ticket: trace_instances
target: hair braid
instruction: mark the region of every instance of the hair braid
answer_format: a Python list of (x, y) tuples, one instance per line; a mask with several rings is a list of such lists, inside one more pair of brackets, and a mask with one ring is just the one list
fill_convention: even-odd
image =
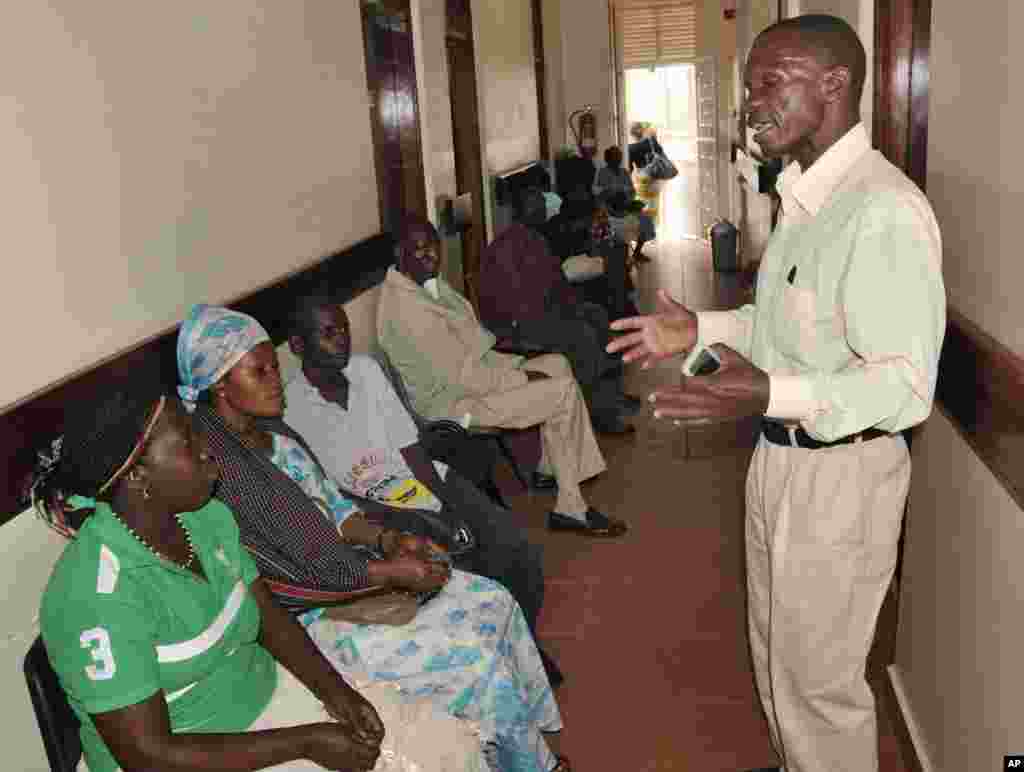
[[(42, 519), (61, 533), (72, 536), (79, 523), (70, 521), (66, 503), (71, 496), (78, 495), (93, 499), (108, 499), (111, 490), (100, 496), (99, 490), (131, 453), (159, 396), (159, 391), (151, 389), (119, 390), (102, 400), (94, 408), (73, 412), (65, 427), (64, 435), (53, 443), (50, 456), (41, 453), (31, 488), (32, 501)], [(71, 520), (81, 521), (85, 518), (80, 516)]]

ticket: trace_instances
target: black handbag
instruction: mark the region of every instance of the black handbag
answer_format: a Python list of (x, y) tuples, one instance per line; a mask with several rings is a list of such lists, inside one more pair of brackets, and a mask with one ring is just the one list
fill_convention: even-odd
[(489, 435), (473, 435), (455, 421), (444, 419), (430, 422), (420, 429), (420, 441), (429, 456), (448, 465), (464, 477), (479, 487), (483, 487), (490, 481), (498, 458)]
[(661, 151), (653, 150), (650, 162), (645, 166), (643, 171), (651, 178), (657, 180), (670, 180), (678, 175), (678, 170), (673, 162)]

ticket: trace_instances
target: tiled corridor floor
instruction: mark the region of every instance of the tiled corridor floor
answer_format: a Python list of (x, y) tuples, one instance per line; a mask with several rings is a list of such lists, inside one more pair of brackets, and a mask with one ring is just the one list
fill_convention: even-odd
[[(657, 426), (647, 409), (638, 416), (636, 435), (600, 439), (610, 470), (584, 487), (594, 506), (629, 521), (632, 531), (618, 542), (546, 532), (543, 517), (553, 504), (552, 495), (537, 493), (511, 495), (508, 500), (538, 543), (544, 544), (548, 583), (540, 634), (566, 671), (567, 680), (557, 693), (566, 723), (561, 749), (571, 758), (575, 772), (635, 772), (660, 770), (726, 772), (776, 763), (755, 691), (746, 640), (743, 547), (743, 482), (750, 451), (742, 447), (720, 447), (708, 458), (708, 448), (674, 427)], [(653, 262), (643, 266), (637, 279), (642, 310), (649, 308), (656, 287), (667, 287), (673, 295), (699, 308), (711, 305), (716, 292), (742, 298), (743, 290), (734, 279), (715, 277), (705, 243), (681, 238), (660, 240), (649, 249)], [(885, 714), (890, 702), (881, 700), (881, 772), (908, 771)], [(627, 375), (628, 391), (645, 397), (655, 384), (678, 377), (677, 363), (643, 371), (633, 368)]]

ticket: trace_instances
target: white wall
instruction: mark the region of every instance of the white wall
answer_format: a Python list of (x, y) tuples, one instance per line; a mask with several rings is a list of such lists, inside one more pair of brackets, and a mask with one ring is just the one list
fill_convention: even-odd
[(491, 173), (497, 173), (537, 159), (539, 152), (539, 130), (531, 8), (529, 0), (473, 0), (474, 42), (483, 135), (483, 155), (485, 168)]
[(936, 412), (915, 439), (911, 497), (906, 529), (895, 663), (891, 669), (904, 712), (926, 772), (1000, 770), (1003, 753), (1016, 753), (1024, 733), (1024, 716), (1019, 707), (1024, 674), (1019, 653), (1024, 649), (1024, 623), (1020, 611), (1020, 590), (1024, 577), (1020, 556), (1024, 553), (1023, 512), (941, 412)]
[(614, 97), (611, 40), (607, 3), (590, 0), (544, 0), (543, 7), (545, 62), (547, 81), (548, 131), (552, 155), (563, 144), (576, 145), (575, 139), (568, 125), (568, 115), (588, 104), (594, 107), (597, 118), (597, 150), (595, 161), (600, 165), (604, 148), (622, 140), (614, 134), (615, 101)]
[[(1024, 585), (1024, 513), (945, 417), (936, 414), (916, 441), (894, 672), (903, 696), (905, 712), (935, 770), (1000, 769), (1002, 753), (1014, 753), (1024, 735), (1024, 718), (1019, 703), (1024, 675), (1019, 653), (1024, 649), (1024, 619), (1020, 612), (1020, 587)], [(1024, 355), (1024, 313), (1014, 294), (1024, 281), (1017, 226), (1024, 201), (1023, 164), (1015, 129), (1024, 117), (1024, 95), (1010, 86), (1011, 75), (1024, 67), (1024, 52), (1011, 34), (1024, 24), (1024, 7), (1016, 0), (990, 0), (983, 8), (953, 0), (932, 0), (927, 191), (942, 230), (944, 245), (944, 275), (949, 303), (1020, 356)]]
[[(539, 129), (531, 6), (529, 0), (472, 0), (475, 57), (482, 141), (485, 213), (493, 213), (493, 175), (538, 159), (540, 154)], [(488, 241), (494, 237), (493, 215), (488, 214)]]
[[(8, 2), (8, 23), (0, 28), (0, 203), (5, 211), (4, 246), (8, 268), (0, 295), (0, 323), (7, 332), (7, 364), (0, 387), (0, 405), (11, 402), (175, 324), (194, 301), (227, 301), (380, 230), (358, 3), (311, 0), (286, 3), (233, 0), (105, 5), (60, 0)], [(0, 527), (3, 634), (0, 638), (0, 708), (5, 716), (4, 769), (32, 771), (48, 769), (21, 673), (21, 661), (33, 637), (40, 594), (64, 542), (26, 512)], [(366, 322), (374, 313), (372, 292), (352, 305), (353, 316)]]
[(1024, 262), (1020, 261), (1019, 219), (1024, 207), (1024, 163), (1017, 129), (1024, 118), (1024, 94), (1012, 85), (1012, 75), (1024, 66), (1024, 49), (1010, 35), (1024, 26), (1024, 5), (1014, 0), (990, 0), (981, 14), (978, 7), (948, 0), (932, 0), (931, 78), (927, 190), (943, 229), (945, 252), (945, 280), (950, 303), (1020, 356), (1024, 356), (1024, 317), (1017, 295), (1024, 282)]
[(9, 268), (0, 306), (0, 326), (12, 333), (32, 319), (31, 334), (9, 334), (6, 354), (11, 362), (0, 385), (1, 406), (177, 323), (193, 301), (226, 301), (379, 230), (359, 9), (356, 3), (319, 0), (285, 3), (251, 0), (100, 5), (69, 0), (22, 0), (6, 5), (8, 22), (0, 27), (0, 203), (6, 213), (3, 245)]

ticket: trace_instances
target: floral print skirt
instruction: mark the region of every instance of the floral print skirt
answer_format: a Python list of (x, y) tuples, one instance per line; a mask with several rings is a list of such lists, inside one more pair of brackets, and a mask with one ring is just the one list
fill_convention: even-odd
[(328, 619), (312, 611), (301, 618), (314, 642), (342, 672), (356, 683), (383, 682), (396, 686), (403, 694), (416, 698), (428, 697), (451, 713), (474, 722), (480, 733), (490, 765), (501, 772), (547, 772), (557, 764), (541, 733), (561, 730), (561, 717), (538, 652), (520, 607), (504, 587), (491, 579), (455, 570), (443, 591), (419, 609), (413, 621), (403, 626), (364, 625)]

